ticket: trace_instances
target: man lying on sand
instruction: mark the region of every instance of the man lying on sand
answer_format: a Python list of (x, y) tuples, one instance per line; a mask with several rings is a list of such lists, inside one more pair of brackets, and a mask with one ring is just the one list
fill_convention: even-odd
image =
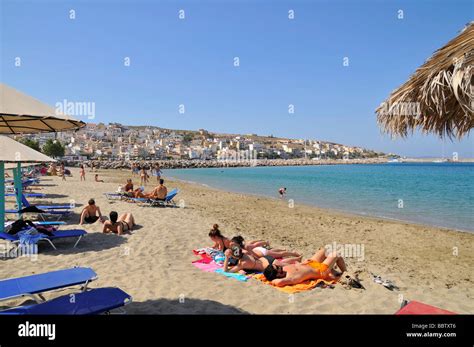
[(333, 267), (335, 263), (343, 274), (347, 269), (343, 258), (336, 253), (332, 253), (326, 256), (325, 248), (322, 248), (311, 258), (301, 263), (296, 262), (296, 263), (289, 265), (282, 265), (275, 262), (271, 263), (264, 268), (264, 277), (274, 285), (279, 287), (298, 284), (308, 280), (316, 279), (333, 280), (337, 278), (336, 274), (333, 271)]
[(103, 228), (103, 233), (111, 233), (109, 232), (115, 233), (119, 235), (123, 235), (124, 233), (132, 230), (135, 224), (134, 216), (130, 213), (125, 213), (119, 216), (116, 211), (111, 211), (109, 215), (110, 221), (105, 221)]
[[(258, 272), (262, 272), (269, 266), (275, 264), (281, 267), (296, 262), (301, 261), (301, 257), (297, 257), (281, 259), (278, 260), (273, 257), (269, 255), (257, 258), (243, 250), (240, 246), (234, 243), (231, 247), (224, 252), (225, 256), (224, 267), (224, 271), (227, 272), (234, 273), (239, 272), (243, 273), (249, 271)], [(235, 264), (233, 267), (229, 268), (229, 265), (232, 265)]]
[(92, 224), (99, 220), (103, 223), (103, 218), (99, 207), (95, 205), (95, 201), (94, 199), (90, 199), (87, 206), (82, 210), (79, 224), (81, 225), (85, 222), (89, 224)]

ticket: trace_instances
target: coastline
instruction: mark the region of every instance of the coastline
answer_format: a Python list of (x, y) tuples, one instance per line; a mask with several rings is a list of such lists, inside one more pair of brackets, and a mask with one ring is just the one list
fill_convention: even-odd
[[(443, 226), (399, 219), (386, 216), (365, 214), (354, 211), (340, 209), (327, 207), (322, 207), (317, 205), (304, 202), (298, 202), (298, 204), (309, 208), (314, 208), (320, 210), (322, 213), (337, 214), (348, 217), (356, 217), (395, 222), (402, 224), (431, 228), (436, 228), (445, 231), (451, 231), (463, 233), (469, 233), (474, 234), (474, 230), (461, 229)], [(179, 182), (186, 184), (196, 185), (205, 188), (222, 192), (237, 194), (243, 194), (252, 197), (266, 199), (273, 201), (282, 201), (278, 198), (256, 193), (242, 192), (234, 191), (212, 186), (206, 184), (188, 180), (180, 179), (169, 175), (168, 181)]]
[[(78, 169), (72, 169), (73, 177), (64, 182), (58, 177), (45, 177), (42, 192), (56, 195), (55, 203), (68, 202), (72, 198), (78, 203), (73, 216), (65, 228), (84, 228), (89, 233), (75, 250), (68, 242), (61, 243), (56, 251), (42, 245), (36, 263), (26, 258), (8, 259), (0, 269), (0, 278), (14, 277), (75, 266), (90, 266), (100, 275), (92, 287), (117, 286), (133, 296), (133, 302), (127, 306), (127, 314), (194, 314), (205, 313), (226, 314), (245, 313), (268, 314), (327, 314), (332, 313), (367, 314), (371, 313), (392, 314), (400, 307), (400, 298), (419, 301), (459, 313), (474, 314), (474, 292), (471, 276), (474, 259), (474, 235), (467, 233), (337, 212), (300, 204), (290, 209), (282, 200), (224, 191), (202, 185), (175, 181), (164, 176), (169, 189), (178, 188), (177, 204), (181, 199), (185, 208), (157, 208), (143, 207), (121, 201), (108, 202), (102, 193), (115, 191), (130, 175), (129, 170), (98, 170), (100, 177), (106, 183), (95, 183), (89, 169), (86, 174), (87, 182), (79, 182)], [(213, 223), (218, 223), (224, 235), (231, 237), (240, 234), (247, 239), (267, 239), (275, 247), (298, 251), (307, 259), (320, 247), (334, 243), (363, 245), (364, 252), (362, 260), (356, 257), (347, 258), (349, 273), (358, 273), (365, 290), (347, 289), (338, 284), (334, 289), (317, 288), (310, 291), (296, 294), (292, 297), (254, 279), (241, 282), (212, 273), (203, 272), (191, 264), (196, 259), (191, 250), (211, 245), (207, 235)], [(105, 216), (112, 210), (120, 212), (132, 212), (140, 226), (131, 236), (103, 235), (99, 224), (79, 226), (77, 214), (90, 197), (95, 198)], [(400, 291), (391, 291), (372, 281), (372, 273), (391, 280), (399, 287)], [(151, 189), (155, 182), (147, 183), (147, 190)], [(457, 255), (453, 255), (453, 246), (457, 248)]]

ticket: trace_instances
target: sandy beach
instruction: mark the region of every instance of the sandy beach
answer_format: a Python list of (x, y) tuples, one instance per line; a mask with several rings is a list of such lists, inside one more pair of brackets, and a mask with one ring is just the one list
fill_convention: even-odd
[[(88, 168), (86, 182), (79, 182), (78, 169), (72, 168), (73, 176), (64, 181), (57, 177), (42, 177), (41, 183), (35, 191), (48, 194), (46, 199), (30, 200), (34, 202), (76, 203), (75, 213), (61, 229), (84, 228), (89, 233), (74, 250), (72, 241), (66, 240), (57, 243), (59, 249), (55, 250), (43, 243), (36, 261), (26, 257), (0, 260), (0, 279), (16, 277), (77, 266), (87, 266), (95, 270), (99, 277), (90, 287), (117, 286), (133, 296), (133, 302), (125, 308), (128, 314), (228, 314), (239, 313), (262, 314), (393, 314), (400, 306), (401, 299), (415, 300), (456, 312), (474, 314), (474, 292), (472, 280), (472, 268), (474, 264), (474, 234), (340, 213), (303, 205), (297, 202), (290, 208), (287, 201), (226, 192), (196, 184), (175, 181), (165, 178), (168, 189), (179, 188), (180, 192), (176, 199), (181, 208), (160, 208), (144, 207), (121, 201), (109, 202), (102, 193), (115, 191), (131, 175), (129, 170), (98, 170), (100, 177), (106, 183), (96, 183)], [(218, 223), (223, 234), (229, 237), (241, 235), (248, 239), (268, 239), (272, 246), (300, 252), (304, 258), (309, 257), (319, 248), (327, 244), (363, 244), (363, 257), (347, 258), (349, 274), (357, 273), (366, 289), (348, 289), (337, 283), (334, 288), (318, 288), (291, 296), (251, 278), (245, 283), (213, 273), (202, 272), (191, 264), (197, 259), (191, 250), (212, 245), (207, 235), (213, 223)], [(113, 209), (119, 213), (132, 212), (139, 226), (131, 235), (121, 236), (101, 233), (102, 224), (79, 226), (79, 213), (90, 198), (94, 198), (105, 216)], [(392, 291), (372, 281), (371, 273), (391, 279), (400, 289)], [(2, 303), (7, 308), (25, 301), (18, 300)], [(156, 181), (153, 177), (146, 190), (152, 189)], [(45, 297), (55, 297), (58, 293), (50, 293)], [(138, 177), (134, 176), (134, 184), (138, 184)]]

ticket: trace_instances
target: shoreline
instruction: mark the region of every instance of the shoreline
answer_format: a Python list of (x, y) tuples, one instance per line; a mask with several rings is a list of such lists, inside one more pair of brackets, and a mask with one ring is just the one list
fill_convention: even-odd
[[(309, 208), (314, 208), (324, 212), (343, 215), (349, 217), (359, 217), (372, 219), (399, 223), (409, 225), (440, 229), (442, 231), (452, 231), (462, 233), (474, 234), (474, 230), (469, 230), (424, 223), (406, 220), (383, 216), (360, 213), (353, 211), (338, 209), (337, 208), (323, 207), (314, 204), (303, 202), (299, 202), (298, 205), (302, 205)], [(187, 184), (196, 185), (207, 189), (216, 190), (221, 192), (246, 195), (250, 197), (255, 197), (264, 199), (268, 199), (272, 201), (283, 201), (278, 198), (255, 193), (243, 192), (228, 190), (221, 188), (198, 182), (180, 179), (172, 176), (168, 176), (167, 181), (172, 181), (181, 182)], [(283, 200), (287, 202), (289, 200)]]

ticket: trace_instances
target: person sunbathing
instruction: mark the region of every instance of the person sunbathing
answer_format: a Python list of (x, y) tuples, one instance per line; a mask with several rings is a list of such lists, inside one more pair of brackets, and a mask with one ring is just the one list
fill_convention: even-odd
[(339, 276), (333, 271), (333, 267), (336, 263), (342, 274), (347, 270), (343, 257), (339, 256), (335, 252), (328, 255), (327, 256), (324, 247), (316, 252), (314, 256), (307, 260), (301, 263), (297, 262), (290, 265), (283, 265), (273, 262), (266, 266), (263, 273), (266, 279), (274, 285), (279, 287), (298, 284), (308, 280), (316, 279), (333, 280)]
[(223, 252), (227, 250), (226, 249), (230, 248), (231, 242), (229, 239), (221, 234), (218, 224), (214, 224), (208, 235), (209, 235), (210, 239), (214, 242), (214, 244), (211, 248), (216, 249)]
[(297, 258), (301, 256), (299, 253), (293, 252), (288, 251), (283, 249), (269, 249), (269, 242), (261, 240), (246, 242), (242, 236), (235, 236), (231, 241), (235, 242), (242, 248), (248, 252), (255, 257), (258, 258), (264, 257), (268, 255), (274, 258), (282, 258), (293, 257)]
[(141, 188), (138, 188), (138, 189), (134, 191), (134, 197), (137, 198), (145, 198), (164, 201), (167, 195), (167, 189), (165, 185), (164, 187), (164, 180), (160, 178), (160, 182), (159, 186), (155, 187), (150, 193), (147, 193), (143, 192)]
[[(250, 271), (255, 272), (262, 272), (269, 266), (275, 264), (281, 267), (301, 261), (301, 257), (280, 259), (278, 260), (273, 257), (268, 255), (258, 258), (245, 251), (239, 246), (237, 244), (233, 244), (230, 249), (228, 249), (224, 252), (225, 256), (224, 265), (224, 271), (227, 272), (234, 273), (238, 272), (243, 273)], [(228, 267), (234, 263), (234, 266)]]
[(111, 233), (109, 232), (115, 233), (119, 235), (123, 235), (126, 231), (127, 232), (131, 231), (136, 224), (135, 223), (134, 216), (130, 213), (125, 213), (119, 216), (116, 211), (111, 211), (109, 215), (110, 220), (104, 222), (103, 233)]
[(103, 223), (103, 218), (99, 207), (95, 205), (95, 201), (94, 199), (90, 199), (87, 206), (82, 210), (80, 218), (80, 225), (84, 224), (84, 222), (89, 223), (87, 224), (92, 224), (99, 220)]

